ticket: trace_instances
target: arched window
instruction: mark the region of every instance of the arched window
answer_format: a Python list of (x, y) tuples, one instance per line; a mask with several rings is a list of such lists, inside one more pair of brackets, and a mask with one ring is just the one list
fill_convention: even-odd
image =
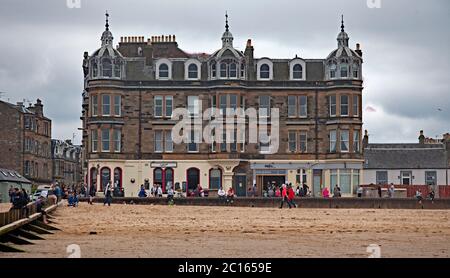
[(105, 188), (108, 183), (111, 183), (111, 170), (107, 167), (103, 167), (100, 172), (101, 174), (100, 191), (104, 191)]
[(221, 63), (220, 66), (220, 77), (222, 78), (226, 78), (227, 76), (227, 67), (226, 63)]
[(102, 61), (102, 76), (105, 77), (112, 77), (112, 64), (111, 59), (107, 58), (104, 58)]
[(188, 68), (188, 78), (191, 79), (197, 79), (198, 77), (198, 68), (196, 64), (190, 64)]
[(164, 63), (159, 66), (159, 78), (169, 78), (169, 68), (167, 64)]
[(352, 66), (353, 78), (357, 78), (355, 79), (359, 78), (359, 65), (356, 63), (355, 62)]
[(232, 78), (237, 78), (237, 67), (236, 63), (231, 63), (229, 66), (229, 77)]
[(98, 66), (97, 59), (96, 61), (95, 59), (91, 61), (91, 67), (92, 77), (97, 77), (98, 75)]
[(348, 64), (344, 63), (340, 65), (340, 77), (343, 78), (347, 78), (348, 76)]
[(158, 168), (154, 169), (154, 175), (153, 180), (155, 181), (152, 183), (158, 186), (162, 186), (163, 184), (163, 170), (161, 168)]
[(116, 187), (123, 188), (122, 179), (122, 172), (121, 168), (115, 168), (114, 171), (114, 187)]
[(166, 170), (165, 168), (165, 173), (164, 178), (165, 176), (164, 185), (164, 191), (166, 191), (170, 188), (174, 189), (174, 172), (172, 168), (167, 168)]
[(222, 172), (220, 169), (216, 168), (217, 169), (210, 169), (209, 172), (209, 189), (218, 190), (222, 185)]
[(269, 79), (270, 77), (270, 69), (269, 65), (265, 64), (263, 64), (262, 66), (261, 64), (260, 71), (260, 78), (263, 79)]
[(197, 188), (197, 187), (200, 183), (200, 173), (199, 169), (195, 168), (189, 168), (187, 171), (187, 178), (186, 176), (187, 184), (187, 191), (190, 193), (194, 192)]
[(90, 181), (89, 185), (94, 187), (95, 189), (96, 187), (96, 191), (98, 190), (97, 187), (97, 168), (93, 167), (92, 167), (90, 171)]
[(121, 76), (121, 61), (118, 59), (117, 58), (114, 62), (114, 77), (120, 78)]
[(302, 79), (303, 77), (303, 69), (301, 65), (300, 64), (296, 64), (293, 68), (293, 79)]
[(335, 64), (334, 62), (330, 64), (329, 68), (330, 72), (329, 73), (330, 79), (332, 79), (336, 78), (336, 72), (337, 68), (336, 63)]
[(216, 77), (216, 64), (214, 61), (211, 66), (211, 77), (214, 78)]

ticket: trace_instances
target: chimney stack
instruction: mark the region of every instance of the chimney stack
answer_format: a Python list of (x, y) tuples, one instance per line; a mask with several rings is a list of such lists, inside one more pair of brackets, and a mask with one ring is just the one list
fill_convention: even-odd
[(35, 113), (39, 116), (43, 116), (43, 107), (42, 103), (40, 99), (37, 99), (37, 100), (34, 106), (35, 110), (34, 108)]
[(355, 51), (361, 58), (363, 55), (360, 44), (358, 42), (356, 45), (356, 49)]
[(419, 144), (423, 144), (421, 145), (425, 144), (425, 139), (424, 132), (422, 129), (420, 132), (420, 135), (418, 139), (419, 139)]

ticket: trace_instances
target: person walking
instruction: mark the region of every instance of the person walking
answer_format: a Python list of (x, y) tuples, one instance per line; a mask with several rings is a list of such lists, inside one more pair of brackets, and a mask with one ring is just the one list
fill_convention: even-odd
[(296, 205), (294, 201), (295, 195), (295, 193), (292, 186), (289, 186), (288, 189), (288, 200), (289, 204), (296, 208), (298, 207), (297, 204)]
[(289, 208), (291, 208), (291, 205), (288, 199), (287, 188), (287, 187), (284, 183), (282, 186), (281, 195), (282, 199), (280, 205), (280, 207), (278, 208), (282, 209), (285, 202), (288, 204)]
[(169, 188), (167, 192), (167, 200), (169, 206), (174, 205), (174, 189), (173, 191), (172, 187), (169, 187)]
[(378, 188), (378, 194), (379, 198), (382, 198), (382, 189), (380, 185), (379, 184), (377, 190)]
[(54, 189), (54, 193), (56, 197), (56, 203), (59, 203), (61, 200), (62, 192), (61, 188), (57, 182)]
[(93, 205), (93, 198), (95, 197), (96, 193), (96, 189), (95, 185), (91, 185), (89, 189), (89, 199), (88, 203), (91, 205)]
[(105, 188), (104, 193), (105, 196), (104, 205), (108, 204), (108, 206), (110, 206), (112, 201), (112, 189), (110, 183), (108, 182)]
[(391, 184), (390, 189), (389, 187), (388, 194), (389, 198), (394, 198), (395, 190), (394, 184)]
[(159, 185), (158, 184), (157, 191), (157, 195), (160, 199), (161, 198), (163, 197), (162, 187)]
[(358, 198), (362, 198), (363, 192), (363, 187), (359, 186), (358, 185), (357, 192), (357, 196)]

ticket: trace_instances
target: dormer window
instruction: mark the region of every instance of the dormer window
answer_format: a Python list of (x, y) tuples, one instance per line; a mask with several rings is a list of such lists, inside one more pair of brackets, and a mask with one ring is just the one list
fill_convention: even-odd
[(98, 64), (96, 59), (95, 59), (91, 61), (91, 67), (92, 73), (92, 77), (94, 77), (94, 78), (98, 76)]
[(220, 66), (220, 78), (226, 78), (227, 76), (227, 64), (225, 63), (221, 63)]
[(169, 77), (169, 68), (167, 64), (164, 63), (159, 66), (159, 78), (164, 78), (168, 79)]
[(353, 74), (353, 78), (358, 79), (359, 77), (359, 65), (356, 63), (354, 63), (352, 67)]
[(347, 78), (348, 76), (348, 65), (346, 64), (341, 64), (340, 67), (340, 77), (343, 78)]
[(102, 76), (105, 77), (112, 77), (112, 64), (111, 59), (107, 58), (104, 58), (102, 61)]
[(240, 76), (241, 78), (245, 78), (245, 65), (243, 62), (241, 65), (241, 71)]
[(214, 61), (213, 64), (211, 66), (211, 76), (212, 78), (216, 78), (216, 64)]
[(300, 64), (296, 64), (293, 68), (293, 79), (302, 79), (303, 77), (303, 69), (301, 65)]
[(270, 69), (269, 65), (265, 64), (263, 64), (262, 66), (261, 64), (260, 71), (260, 78), (263, 79), (269, 79), (270, 77)]
[(197, 65), (193, 64), (190, 64), (188, 68), (188, 78), (191, 79), (197, 79), (198, 77), (198, 69)]
[(237, 78), (237, 67), (236, 63), (231, 63), (229, 66), (229, 77), (232, 78)]
[(336, 73), (337, 67), (335, 63), (332, 63), (330, 66), (330, 79), (332, 79), (336, 78)]

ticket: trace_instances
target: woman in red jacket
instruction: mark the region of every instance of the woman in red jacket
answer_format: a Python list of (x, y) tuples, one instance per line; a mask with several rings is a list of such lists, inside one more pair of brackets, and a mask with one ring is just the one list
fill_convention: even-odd
[(297, 206), (294, 202), (295, 193), (291, 185), (288, 188), (287, 192), (288, 196), (288, 204), (290, 204), (289, 208), (290, 206), (291, 208), (291, 205), (295, 207), (296, 209), (297, 207)]

